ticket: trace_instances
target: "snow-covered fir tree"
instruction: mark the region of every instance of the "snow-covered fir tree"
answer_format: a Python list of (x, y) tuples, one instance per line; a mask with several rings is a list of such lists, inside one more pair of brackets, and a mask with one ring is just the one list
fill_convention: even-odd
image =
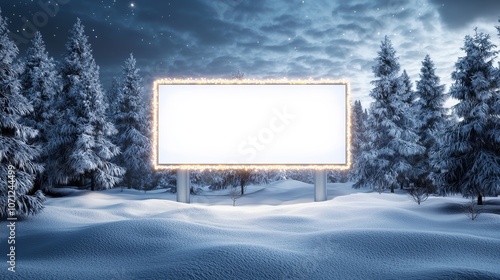
[(349, 181), (350, 179), (350, 175), (349, 170), (331, 170), (327, 172), (327, 182), (330, 183), (337, 183), (339, 182), (344, 183)]
[(52, 155), (56, 160), (51, 166), (50, 171), (55, 183), (65, 184), (76, 183), (83, 185), (90, 184), (91, 190), (112, 188), (121, 180), (124, 170), (112, 162), (113, 158), (119, 154), (119, 148), (111, 142), (110, 138), (116, 131), (112, 123), (106, 119), (106, 106), (104, 96), (99, 77), (99, 69), (94, 60), (88, 39), (84, 32), (84, 27), (79, 19), (71, 30), (69, 39), (66, 45), (67, 50), (62, 64), (61, 75), (63, 82), (63, 91), (57, 101), (58, 115), (57, 122), (52, 132), (53, 138), (50, 144)]
[[(418, 135), (417, 129), (421, 114), (418, 110), (416, 93), (413, 89), (413, 84), (405, 69), (400, 77), (400, 90), (397, 96), (399, 100), (404, 106), (405, 110), (400, 112), (400, 123), (407, 133), (412, 133)], [(405, 155), (401, 156), (403, 161), (411, 166), (405, 172), (401, 172), (398, 176), (398, 182), (401, 188), (402, 188), (416, 182), (423, 172), (421, 169), (416, 168), (417, 164), (417, 159), (425, 154), (425, 149), (411, 156)], [(417, 137), (413, 142), (420, 144)]]
[(478, 204), (482, 204), (482, 197), (487, 196), (495, 196), (500, 194), (500, 118), (499, 78), (498, 72), (493, 65), (497, 52), (488, 35), (476, 30), (475, 36), (465, 36), (463, 51), (465, 52), (465, 56), (459, 58), (455, 65), (456, 69), (452, 74), (453, 83), (448, 94), (459, 101), (453, 108), (454, 112), (458, 117), (458, 121), (451, 124), (443, 140), (444, 144), (439, 148), (439, 159), (436, 165), (441, 171), (437, 177), (440, 190), (443, 194), (460, 193), (466, 197), (478, 197)]
[[(29, 195), (33, 188), (36, 174), (43, 171), (42, 166), (34, 162), (40, 153), (39, 148), (30, 144), (37, 134), (37, 130), (24, 124), (23, 118), (34, 111), (28, 99), (21, 94), (20, 75), (22, 71), (22, 67), (17, 58), (19, 52), (17, 46), (9, 37), (9, 31), (7, 27), (7, 19), (0, 14), (0, 106), (1, 110), (0, 117), (0, 217), (9, 217), (25, 216), (38, 213), (43, 209), (43, 202), (45, 198), (41, 191), (37, 191), (34, 195)], [(15, 211), (10, 211), (9, 198), (15, 200)]]
[(406, 113), (410, 110), (408, 102), (407, 90), (398, 74), (400, 67), (396, 54), (391, 42), (386, 35), (372, 69), (377, 80), (372, 81), (374, 88), (369, 94), (374, 100), (370, 107), (367, 128), (367, 141), (364, 145), (359, 166), (361, 171), (359, 180), (352, 186), (356, 188), (370, 187), (382, 192), (389, 186), (393, 192), (396, 186), (401, 183), (400, 178), (408, 173), (412, 168), (409, 158), (424, 152), (424, 148), (417, 144), (418, 137), (411, 127), (407, 127), (411, 121)]
[[(54, 60), (48, 54), (40, 32), (36, 32), (32, 41), (32, 45), (27, 51), (25, 62), (25, 69), (21, 77), (22, 90), (25, 97), (29, 100), (33, 107), (33, 111), (24, 117), (26, 123), (30, 126), (38, 130), (38, 135), (33, 141), (42, 148), (42, 152), (39, 161), (45, 163), (54, 158), (49, 154), (51, 153), (47, 148), (51, 135), (49, 131), (54, 123), (55, 113), (53, 108), (55, 95), (61, 92), (61, 81)], [(47, 174), (43, 173), (38, 175), (35, 184), (35, 189), (43, 189), (48, 188)]]
[(143, 95), (142, 80), (139, 74), (139, 70), (136, 66), (136, 60), (131, 53), (123, 67), (123, 76), (117, 100), (117, 111), (114, 118), (115, 124), (118, 131), (117, 138), (117, 143), (121, 150), (118, 160), (119, 165), (126, 169), (123, 183), (129, 188), (147, 189), (151, 188), (152, 182), (152, 147), (150, 131), (151, 125), (148, 116), (150, 110), (148, 110), (149, 106), (143, 101)]
[(350, 169), (349, 176), (352, 181), (357, 181), (359, 174), (358, 163), (361, 159), (362, 143), (366, 142), (365, 133), (365, 122), (363, 114), (364, 114), (362, 105), (360, 100), (355, 100), (351, 110), (351, 126), (352, 132), (351, 147), (351, 153), (352, 165)]
[(402, 100), (408, 103), (409, 103), (415, 100), (415, 94), (413, 90), (412, 91), (413, 85), (409, 76), (406, 70), (403, 70), (403, 71), (400, 77), (402, 85), (402, 92), (403, 92), (400, 98)]
[(352, 126), (352, 137), (351, 150), (351, 154), (354, 158), (360, 154), (361, 148), (360, 146), (363, 141), (363, 135), (365, 127), (363, 116), (363, 108), (360, 100), (356, 100), (352, 106), (352, 118), (351, 122)]
[(396, 98), (404, 105), (406, 110), (401, 112), (402, 120), (401, 120), (403, 124), (406, 129), (416, 133), (418, 121), (419, 121), (419, 114), (418, 109), (416, 105), (417, 95), (413, 88), (413, 84), (405, 69), (400, 77), (400, 90)]
[(114, 120), (119, 108), (119, 103), (122, 98), (121, 95), (121, 83), (118, 77), (113, 77), (111, 84), (111, 86), (107, 92), (106, 90), (105, 99), (107, 104), (108, 104), (107, 108), (106, 113), (109, 119)]
[(425, 153), (416, 159), (416, 168), (420, 171), (420, 175), (416, 183), (416, 187), (427, 189), (428, 192), (436, 192), (436, 187), (431, 178), (431, 174), (435, 173), (431, 163), (439, 148), (439, 142), (441, 135), (445, 130), (447, 122), (447, 111), (444, 107), (444, 103), (446, 97), (444, 93), (445, 86), (440, 83), (440, 78), (436, 75), (434, 63), (428, 54), (423, 60), (419, 76), (420, 80), (416, 82), (416, 93), (419, 99), (415, 102), (418, 113), (417, 134), (419, 135), (420, 143), (425, 149)]

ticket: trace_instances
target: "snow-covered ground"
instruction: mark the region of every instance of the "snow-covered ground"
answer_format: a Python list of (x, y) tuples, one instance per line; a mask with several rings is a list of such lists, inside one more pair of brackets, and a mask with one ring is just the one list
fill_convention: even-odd
[[(282, 181), (263, 186), (249, 186), (247, 195), (237, 201), (234, 208), (226, 191), (208, 192), (191, 197), (192, 205), (175, 203), (175, 195), (159, 190), (148, 192), (115, 189), (96, 192), (73, 190), (63, 197), (48, 199), (44, 213), (18, 223), (16, 238), (16, 274), (8, 272), (4, 262), (0, 278), (29, 279), (311, 279), (500, 279), (500, 198), (487, 198), (484, 212), (473, 222), (464, 213), (461, 206), (469, 200), (458, 197), (431, 197), (419, 206), (403, 192), (393, 194), (351, 189), (351, 184), (328, 184), (329, 201), (313, 203), (313, 185), (295, 181)], [(7, 242), (3, 228), (1, 238), (2, 248)]]

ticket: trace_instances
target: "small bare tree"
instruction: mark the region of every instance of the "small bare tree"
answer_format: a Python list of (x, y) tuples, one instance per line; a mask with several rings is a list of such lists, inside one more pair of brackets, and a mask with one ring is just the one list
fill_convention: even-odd
[(427, 188), (419, 187), (414, 187), (414, 186), (409, 190), (409, 194), (412, 199), (419, 205), (423, 202), (427, 200), (430, 195), (429, 190), (428, 192)]
[(231, 188), (229, 194), (229, 195), (233, 202), (233, 206), (237, 205), (236, 204), (236, 200), (242, 197), (244, 193), (244, 190), (242, 193), (241, 189), (238, 188), (238, 186), (231, 186)]
[(475, 220), (482, 212), (482, 205), (478, 205), (475, 201), (474, 197), (471, 197), (470, 201), (466, 203), (463, 207), (463, 209), (465, 213), (471, 220)]

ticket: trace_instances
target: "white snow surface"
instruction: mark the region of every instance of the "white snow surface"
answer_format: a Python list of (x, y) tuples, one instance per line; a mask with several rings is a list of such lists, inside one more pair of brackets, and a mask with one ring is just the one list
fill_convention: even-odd
[[(212, 192), (206, 189), (201, 195), (191, 195), (191, 204), (175, 203), (175, 195), (161, 190), (147, 192), (115, 189), (94, 192), (77, 190), (66, 191), (64, 197), (49, 198), (43, 213), (18, 222), (16, 236), (16, 273), (8, 272), (4, 260), (0, 278), (5, 279), (302, 279), (500, 279), (500, 198), (486, 198), (485, 208), (476, 220), (471, 221), (461, 208), (469, 200), (459, 197), (431, 197), (419, 206), (402, 191), (380, 194), (366, 190), (353, 190), (350, 184), (328, 184), (328, 202), (313, 202), (313, 185), (289, 180), (262, 186), (249, 186), (247, 195), (237, 200), (235, 208), (226, 190)], [(4, 225), (0, 241), (3, 248), (7, 243)]]

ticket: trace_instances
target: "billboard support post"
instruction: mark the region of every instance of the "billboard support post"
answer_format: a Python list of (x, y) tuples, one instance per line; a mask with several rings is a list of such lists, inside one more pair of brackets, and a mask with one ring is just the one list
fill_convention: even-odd
[(326, 183), (327, 181), (326, 170), (319, 170), (319, 169), (315, 171), (315, 201), (317, 202), (322, 201), (326, 201), (327, 199), (327, 194)]
[(186, 203), (190, 203), (190, 174), (189, 170), (183, 169), (178, 169), (177, 172), (177, 202)]

